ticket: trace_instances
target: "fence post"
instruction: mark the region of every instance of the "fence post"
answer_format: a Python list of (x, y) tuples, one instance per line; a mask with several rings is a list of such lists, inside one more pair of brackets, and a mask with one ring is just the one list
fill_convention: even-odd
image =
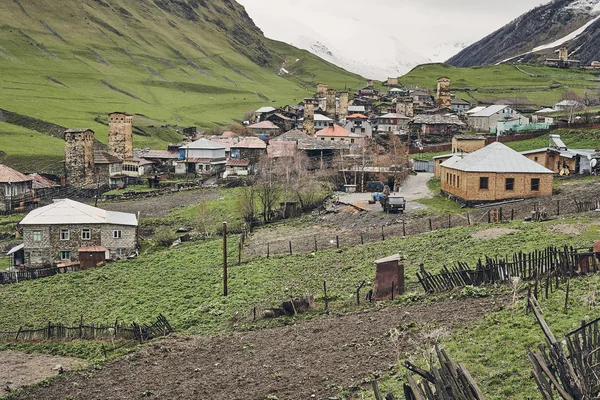
[(384, 229), (384, 225), (382, 225), (381, 230), (382, 241), (386, 240), (385, 239)]
[(560, 200), (557, 200), (557, 216), (561, 215), (560, 214)]
[(467, 217), (467, 223), (469, 227), (471, 225), (470, 216), (470, 215), (468, 211), (466, 215)]
[(271, 257), (270, 256), (270, 245), (271, 244), (267, 243), (267, 258)]
[(317, 241), (316, 234), (314, 237), (314, 248), (315, 254), (318, 250)]
[(223, 229), (222, 233), (223, 241), (223, 295), (226, 296), (228, 295), (227, 269), (227, 222), (223, 221)]
[(430, 216), (429, 221), (429, 231), (430, 231), (434, 230), (432, 228), (432, 220)]
[(452, 227), (451, 224), (451, 214), (448, 214), (448, 228), (450, 229)]
[(324, 281), (323, 284), (324, 295), (325, 301), (325, 310), (328, 311), (328, 301), (327, 292), (326, 281)]
[(292, 242), (290, 239), (289, 244), (289, 253), (290, 255), (294, 254), (292, 252)]
[(361, 231), (360, 234), (361, 245), (364, 245), (364, 241), (363, 234)]
[(340, 236), (336, 235), (336, 248), (339, 249), (339, 237)]
[(511, 221), (515, 220), (514, 219), (514, 209), (515, 208), (511, 209)]
[(403, 228), (403, 236), (406, 237), (406, 223), (405, 219), (402, 220)]
[(240, 240), (238, 246), (238, 261), (237, 265), (240, 266), (241, 264), (241, 258), (242, 244), (242, 240), (240, 236)]

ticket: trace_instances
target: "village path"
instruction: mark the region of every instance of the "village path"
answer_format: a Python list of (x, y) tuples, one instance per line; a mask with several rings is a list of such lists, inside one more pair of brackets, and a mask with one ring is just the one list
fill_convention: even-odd
[[(230, 333), (217, 336), (196, 336), (178, 335), (146, 346), (138, 352), (107, 363), (100, 369), (66, 374), (47, 387), (35, 386), (15, 395), (15, 399), (27, 399), (62, 400), (66, 398), (84, 398), (89, 400), (136, 399), (148, 396), (159, 399), (261, 400), (267, 398), (294, 400), (315, 398), (326, 399), (351, 386), (364, 384), (369, 387), (367, 377), (376, 371), (387, 371), (414, 350), (416, 346), (460, 328), (505, 305), (509, 301), (505, 295), (476, 299), (454, 299), (410, 306), (393, 306), (344, 314), (334, 314), (271, 329)], [(390, 340), (390, 330), (399, 329), (399, 341)]]

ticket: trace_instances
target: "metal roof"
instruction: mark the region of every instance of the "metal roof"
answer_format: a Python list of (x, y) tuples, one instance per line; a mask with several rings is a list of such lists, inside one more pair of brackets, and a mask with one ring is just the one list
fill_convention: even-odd
[(466, 154), (462, 157), (454, 156), (440, 165), (461, 171), (470, 172), (510, 173), (520, 173), (553, 174), (554, 172), (531, 160), (503, 144), (498, 142), (495, 142), (487, 146), (472, 153)]
[(315, 136), (318, 137), (324, 137), (322, 136), (328, 137), (332, 136), (339, 137), (346, 137), (350, 135), (349, 131), (336, 124), (334, 124), (334, 125), (321, 130), (317, 132), (316, 132)]
[(260, 139), (256, 137), (247, 137), (236, 144), (231, 146), (231, 148), (237, 148), (258, 149), (266, 149), (267, 145), (265, 142)]
[(456, 115), (452, 114), (448, 115), (432, 114), (420, 114), (414, 116), (413, 124), (438, 125), (452, 125), (463, 126), (466, 124), (461, 121)]
[(469, 116), (474, 117), (489, 117), (505, 109), (505, 108), (510, 107), (507, 105), (491, 105), (480, 111), (475, 113), (473, 113)]
[(109, 224), (131, 226), (137, 226), (138, 222), (135, 214), (110, 211), (105, 210), (68, 199), (57, 199), (52, 204), (31, 211), (20, 223), (20, 225), (49, 225), (72, 224)]
[(26, 182), (32, 180), (32, 178), (25, 175), (7, 166), (0, 164), (0, 183), (9, 183)]
[(330, 118), (321, 114), (314, 114), (314, 120), (317, 121), (332, 121), (334, 120)]
[(275, 129), (279, 130), (279, 127), (271, 122), (272, 121), (264, 121), (251, 125), (247, 128), (256, 129)]
[(405, 119), (410, 119), (404, 115), (397, 113), (386, 113), (388, 114), (381, 115), (377, 117), (379, 119), (384, 118)]
[(224, 146), (219, 143), (214, 142), (204, 138), (203, 138), (186, 145), (181, 148), (190, 149), (225, 149), (225, 146)]
[(109, 153), (98, 150), (94, 150), (94, 164), (109, 164), (122, 163), (123, 161), (119, 158), (110, 154)]
[(255, 111), (256, 114), (259, 114), (271, 112), (276, 110), (275, 108), (268, 106), (264, 106), (266, 107), (262, 107)]
[(482, 106), (478, 106), (471, 109), (466, 112), (468, 114), (474, 114), (479, 112), (485, 109), (487, 107)]

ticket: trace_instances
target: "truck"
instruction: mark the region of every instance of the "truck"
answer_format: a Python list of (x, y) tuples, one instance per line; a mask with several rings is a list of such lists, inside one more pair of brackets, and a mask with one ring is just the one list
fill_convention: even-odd
[(383, 194), (379, 196), (379, 201), (385, 213), (389, 213), (396, 212), (403, 213), (405, 209), (406, 205), (406, 201), (404, 197), (394, 193), (388, 194), (390, 195)]

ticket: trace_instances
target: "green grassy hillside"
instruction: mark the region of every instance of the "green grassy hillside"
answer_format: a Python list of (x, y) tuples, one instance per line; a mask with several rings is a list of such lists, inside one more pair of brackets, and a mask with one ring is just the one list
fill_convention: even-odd
[(445, 64), (425, 64), (417, 67), (399, 79), (406, 87), (415, 85), (435, 91), (437, 79), (443, 76), (451, 77), (451, 89), (467, 89), (469, 90), (456, 92), (457, 96), (471, 102), (484, 101), (491, 101), (505, 99), (519, 103), (531, 103), (540, 107), (552, 105), (559, 101), (564, 91), (568, 88), (583, 96), (586, 91), (591, 96), (599, 97), (600, 73), (582, 70), (561, 70), (544, 66), (532, 65), (505, 65), (464, 68), (458, 68)]
[[(363, 84), (363, 79), (325, 62), (306, 52), (265, 38), (238, 3), (227, 0), (146, 1), (128, 0), (67, 0), (57, 3), (50, 0), (16, 0), (0, 2), (0, 108), (67, 127), (89, 127), (95, 130), (98, 141), (106, 142), (106, 127), (93, 121), (97, 117), (117, 110), (144, 115), (158, 121), (159, 125), (192, 125), (209, 128), (241, 120), (246, 111), (265, 105), (296, 103), (313, 91), (318, 81), (328, 82), (333, 88), (357, 88)], [(135, 135), (134, 146), (162, 145), (179, 139), (178, 135), (168, 134), (162, 137)], [(283, 63), (289, 74), (277, 75)], [(0, 136), (6, 133), (6, 126), (0, 126)]]

